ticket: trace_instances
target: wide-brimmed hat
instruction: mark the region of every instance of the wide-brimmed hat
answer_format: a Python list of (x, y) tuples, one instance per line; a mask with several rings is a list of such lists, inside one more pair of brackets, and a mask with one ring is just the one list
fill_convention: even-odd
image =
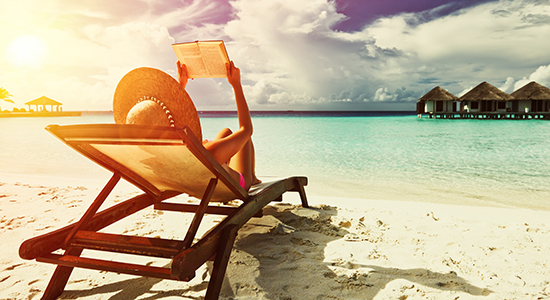
[[(167, 125), (179, 128), (187, 126), (191, 129), (196, 137), (201, 140), (202, 136), (199, 117), (196, 108), (188, 94), (176, 80), (168, 74), (160, 70), (146, 67), (142, 67), (133, 70), (126, 74), (119, 82), (115, 91), (113, 103), (113, 110), (115, 123), (120, 124), (126, 124), (128, 113), (135, 107), (142, 110), (142, 114), (148, 115), (154, 118), (162, 118), (166, 117)], [(150, 113), (146, 110), (151, 109), (151, 105), (140, 107), (140, 103), (154, 101), (155, 111), (161, 111), (160, 115), (153, 112)]]

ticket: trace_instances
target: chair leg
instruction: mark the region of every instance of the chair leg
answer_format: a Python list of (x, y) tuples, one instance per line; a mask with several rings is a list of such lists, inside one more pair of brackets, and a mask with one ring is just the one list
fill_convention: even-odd
[(110, 193), (114, 188), (119, 181), (121, 177), (119, 173), (114, 173), (112, 177), (84, 214), (65, 239), (64, 244), (65, 248), (69, 246), (69, 243), (72, 238), (80, 228), (88, 223), (93, 217), (97, 211), (104, 202)]
[(240, 227), (236, 225), (232, 225), (225, 229), (219, 243), (216, 256), (214, 261), (214, 265), (211, 277), (206, 294), (205, 300), (214, 300), (218, 299), (220, 293), (224, 278), (226, 270), (229, 260), (233, 246), (239, 228)]
[[(51, 278), (41, 300), (54, 300), (58, 298), (62, 294), (74, 267), (70, 267), (58, 265)], [(66, 254), (74, 256), (80, 256), (82, 252), (82, 249), (74, 248), (67, 251), (66, 250)]]
[(191, 223), (187, 233), (183, 241), (183, 246), (182, 250), (189, 248), (192, 244), (195, 236), (209, 203), (214, 191), (217, 184), (217, 178), (212, 178), (207, 187)]
[(307, 208), (309, 207), (307, 200), (307, 199), (304, 187), (301, 183), (298, 182), (296, 185), (297, 185), (298, 193), (299, 193), (302, 204), (302, 207)]

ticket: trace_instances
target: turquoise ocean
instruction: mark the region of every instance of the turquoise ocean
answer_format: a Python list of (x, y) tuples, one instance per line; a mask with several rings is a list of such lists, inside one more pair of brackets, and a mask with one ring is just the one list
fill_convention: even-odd
[[(458, 120), (418, 118), (415, 114), (395, 112), (265, 112), (253, 114), (257, 174), (262, 179), (299, 175), (307, 176), (309, 180), (307, 191), (310, 197), (318, 195), (333, 197), (370, 199), (411, 201), (550, 210), (550, 122), (542, 120)], [(23, 118), (0, 118), (0, 172), (3, 176), (22, 177), (26, 174), (49, 177), (65, 177), (109, 180), (109, 173), (62, 143), (43, 128), (50, 124), (114, 123), (112, 114), (84, 114), (80, 117)], [(219, 130), (225, 127), (236, 129), (238, 122), (235, 113), (201, 112), (201, 123), (204, 138), (213, 138)]]

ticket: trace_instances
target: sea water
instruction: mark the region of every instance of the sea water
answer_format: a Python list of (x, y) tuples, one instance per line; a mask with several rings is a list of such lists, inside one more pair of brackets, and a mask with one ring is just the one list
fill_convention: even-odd
[[(410, 113), (325, 113), (288, 112), (253, 114), (257, 174), (262, 180), (296, 175), (307, 176), (309, 180), (307, 191), (309, 196), (321, 195), (335, 197), (413, 201), (538, 209), (550, 210), (550, 122), (542, 120), (459, 120), (418, 118)], [(19, 174), (35, 174), (41, 176), (69, 176), (73, 178), (109, 178), (109, 173), (70, 148), (44, 130), (47, 124), (62, 124), (114, 123), (112, 115), (84, 115), (80, 117), (39, 118), (0, 118), (0, 173)], [(213, 138), (219, 130), (225, 127), (236, 129), (238, 125), (237, 115), (225, 113), (202, 113), (201, 123), (204, 138)]]

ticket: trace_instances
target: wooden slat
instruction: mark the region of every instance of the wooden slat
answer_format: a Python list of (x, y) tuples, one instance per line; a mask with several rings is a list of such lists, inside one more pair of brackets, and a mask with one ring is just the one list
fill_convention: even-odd
[[(147, 194), (142, 194), (127, 200), (114, 206), (97, 213), (90, 222), (84, 225), (81, 229), (91, 231), (97, 231), (138, 211), (153, 204), (158, 201), (172, 197), (179, 193), (165, 193), (159, 200)], [(66, 237), (75, 225), (74, 223), (57, 230), (27, 240), (22, 243), (19, 249), (19, 254), (22, 259), (34, 259), (39, 256), (49, 253), (61, 248)]]
[(183, 246), (183, 242), (178, 240), (172, 240), (156, 238), (152, 238), (133, 236), (85, 231), (78, 231), (70, 242), (71, 246), (75, 247), (121, 253), (128, 253), (155, 257), (170, 258), (176, 255)]
[[(161, 202), (154, 204), (154, 208), (158, 210), (172, 211), (183, 212), (189, 212), (193, 213), (197, 210), (198, 206), (194, 204), (172, 203)], [(229, 215), (235, 212), (239, 208), (237, 207), (210, 206), (208, 206), (206, 210), (206, 214), (225, 215)], [(264, 213), (260, 212), (253, 217), (262, 217)]]
[(126, 263), (117, 262), (67, 255), (49, 254), (44, 256), (38, 257), (35, 259), (39, 262), (43, 262), (61, 265), (62, 266), (75, 267), (113, 272), (133, 275), (167, 279), (172, 279), (170, 273), (170, 269), (166, 268), (148, 266)]

